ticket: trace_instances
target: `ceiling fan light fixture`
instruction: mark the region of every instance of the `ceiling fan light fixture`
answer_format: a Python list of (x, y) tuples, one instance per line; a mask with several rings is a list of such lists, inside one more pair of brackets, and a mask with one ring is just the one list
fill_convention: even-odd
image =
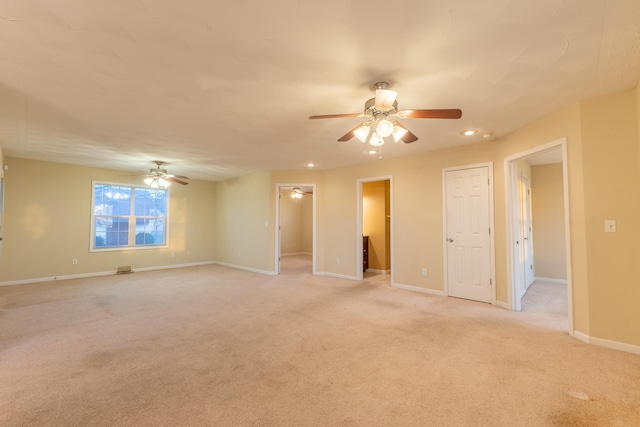
[(384, 144), (384, 139), (376, 132), (374, 132), (369, 141), (369, 144), (373, 146), (380, 146)]
[(294, 199), (301, 199), (303, 196), (303, 192), (301, 188), (299, 187), (294, 187), (292, 190), (291, 194), (291, 198)]
[(166, 188), (170, 186), (171, 184), (170, 182), (162, 178), (158, 177), (148, 177), (144, 179), (144, 182), (148, 185), (153, 188)]
[(390, 136), (394, 131), (394, 124), (389, 121), (385, 119), (381, 120), (377, 123), (376, 132), (382, 138)]
[(376, 89), (375, 105), (377, 108), (388, 109), (392, 108), (397, 96), (397, 92), (392, 90), (384, 89)]
[(362, 142), (366, 142), (367, 137), (370, 131), (370, 126), (364, 124), (358, 128), (354, 131), (353, 132), (356, 137)]
[(394, 125), (393, 136), (395, 142), (397, 142), (401, 140), (405, 135), (408, 131), (406, 128), (401, 127), (397, 125)]

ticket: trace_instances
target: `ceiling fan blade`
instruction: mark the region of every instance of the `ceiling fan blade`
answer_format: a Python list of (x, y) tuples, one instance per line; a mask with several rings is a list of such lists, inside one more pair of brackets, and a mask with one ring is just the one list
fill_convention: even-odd
[(321, 115), (317, 115), (309, 116), (309, 119), (316, 119), (335, 118), (345, 118), (356, 117), (360, 117), (363, 115), (360, 113), (349, 113), (347, 114), (337, 114)]
[(166, 176), (180, 179), (189, 179), (189, 178), (185, 176), (179, 175), (177, 175), (171, 174)]
[[(402, 111), (404, 117), (409, 118), (426, 118), (449, 119), (459, 119), (462, 115), (462, 111), (459, 109), (419, 109), (417, 110), (406, 110)], [(402, 116), (399, 113), (398, 116)]]
[(396, 121), (395, 123), (394, 121), (394, 125), (399, 127), (405, 130), (407, 132), (399, 139), (406, 143), (410, 143), (414, 142), (418, 140), (418, 137), (407, 129), (405, 126), (400, 123)]
[(354, 132), (358, 129), (363, 126), (363, 124), (359, 124), (344, 135), (340, 138), (338, 140), (339, 142), (343, 142), (347, 141), (351, 139), (355, 136)]
[(392, 108), (397, 96), (397, 92), (392, 90), (384, 89), (377, 89), (376, 92), (375, 103), (375, 107), (387, 109)]
[(183, 185), (187, 185), (188, 183), (179, 179), (169, 176), (167, 176), (163, 179), (165, 179), (172, 182)]
[(402, 141), (406, 143), (410, 143), (414, 142), (418, 140), (418, 137), (410, 131), (407, 130), (407, 132), (401, 139)]

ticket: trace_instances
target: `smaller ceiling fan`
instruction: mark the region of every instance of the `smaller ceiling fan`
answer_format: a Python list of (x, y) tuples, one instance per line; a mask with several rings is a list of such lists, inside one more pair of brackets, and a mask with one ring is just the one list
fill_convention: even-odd
[(341, 137), (338, 141), (348, 141), (355, 136), (362, 142), (367, 142), (374, 146), (380, 146), (384, 144), (386, 138), (391, 138), (396, 142), (401, 140), (406, 143), (411, 143), (419, 139), (411, 132), (394, 118), (422, 118), (457, 119), (462, 116), (462, 111), (458, 109), (428, 109), (398, 110), (398, 105), (396, 100), (397, 92), (386, 88), (390, 85), (386, 82), (379, 82), (374, 85), (376, 96), (366, 101), (363, 113), (318, 115), (310, 116), (309, 119), (367, 117), (366, 121), (360, 124)]
[(291, 191), (291, 198), (295, 199), (299, 199), (303, 197), (305, 195), (309, 195), (314, 193), (304, 191), (299, 187), (293, 187)]
[(185, 176), (168, 174), (166, 169), (161, 167), (167, 163), (165, 162), (156, 160), (152, 162), (156, 164), (156, 167), (150, 169), (149, 173), (142, 172), (139, 174), (130, 176), (145, 176), (144, 182), (153, 188), (164, 188), (169, 187), (173, 182), (182, 185), (187, 185), (188, 183), (182, 180), (190, 178)]

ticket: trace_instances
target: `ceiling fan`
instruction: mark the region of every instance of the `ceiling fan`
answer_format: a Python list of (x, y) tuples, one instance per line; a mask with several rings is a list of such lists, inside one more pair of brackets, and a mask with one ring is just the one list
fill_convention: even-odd
[(133, 176), (145, 176), (144, 182), (148, 185), (154, 188), (164, 188), (169, 187), (173, 182), (182, 185), (187, 185), (188, 183), (182, 180), (190, 178), (185, 176), (168, 174), (166, 169), (161, 167), (167, 163), (163, 161), (156, 160), (152, 162), (156, 164), (156, 167), (150, 169), (149, 173), (140, 172), (141, 174)]
[(362, 142), (367, 142), (374, 146), (380, 146), (384, 144), (386, 138), (391, 138), (396, 142), (401, 140), (406, 143), (412, 143), (419, 138), (395, 119), (414, 118), (457, 119), (462, 116), (462, 111), (458, 109), (426, 109), (398, 110), (398, 105), (396, 100), (397, 92), (387, 89), (390, 85), (386, 82), (379, 82), (374, 85), (376, 96), (365, 102), (364, 113), (317, 115), (310, 116), (309, 119), (367, 117), (366, 121), (360, 124), (341, 137), (338, 141), (348, 141), (355, 136)]
[(299, 187), (293, 187), (290, 194), (292, 199), (299, 199), (303, 197), (305, 195), (309, 195), (314, 193), (304, 191)]

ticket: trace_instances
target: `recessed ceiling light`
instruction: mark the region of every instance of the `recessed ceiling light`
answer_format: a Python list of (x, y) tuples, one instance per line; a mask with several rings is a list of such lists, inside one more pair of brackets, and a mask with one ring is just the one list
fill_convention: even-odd
[(306, 166), (312, 168), (312, 167), (316, 167), (317, 165), (315, 163), (311, 162), (307, 163), (306, 162)]
[(467, 136), (471, 136), (477, 133), (479, 131), (476, 129), (469, 129), (462, 131), (461, 134)]

